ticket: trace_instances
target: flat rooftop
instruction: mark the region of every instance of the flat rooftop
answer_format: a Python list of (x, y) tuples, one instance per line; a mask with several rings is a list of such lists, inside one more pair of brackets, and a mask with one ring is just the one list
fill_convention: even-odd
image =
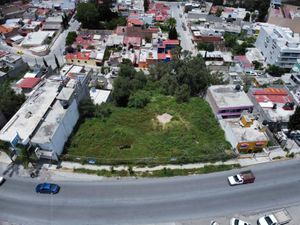
[(31, 141), (34, 143), (44, 143), (51, 142), (51, 139), (56, 131), (60, 124), (60, 121), (62, 121), (68, 109), (64, 109), (60, 102), (61, 101), (56, 101), (52, 107), (51, 108), (44, 121), (43, 121), (33, 137)]
[(215, 102), (219, 109), (222, 108), (235, 108), (248, 106), (253, 106), (253, 104), (247, 95), (243, 90), (238, 91), (235, 89), (236, 85), (213, 85), (215, 86), (210, 86), (208, 89), (213, 97)]
[(230, 120), (226, 120), (226, 121), (231, 128), (234, 133), (235, 136), (239, 143), (240, 142), (251, 142), (268, 141), (269, 139), (266, 134), (265, 132), (261, 132), (258, 128), (258, 122), (256, 121), (249, 127), (242, 127), (239, 119), (228, 119)]
[(41, 120), (45, 115), (49, 107), (55, 99), (57, 95), (57, 91), (59, 84), (59, 82), (46, 81), (46, 82), (30, 96), (23, 105), (17, 112), (3, 128), (0, 132), (0, 140), (6, 141), (8, 142), (12, 140), (15, 136), (17, 132), (22, 140), (28, 140), (37, 127)]

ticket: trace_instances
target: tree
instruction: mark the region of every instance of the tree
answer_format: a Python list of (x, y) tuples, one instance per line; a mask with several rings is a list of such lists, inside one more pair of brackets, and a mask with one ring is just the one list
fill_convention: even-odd
[(90, 97), (87, 98), (81, 101), (80, 106), (79, 104), (79, 109), (80, 117), (81, 119), (90, 118), (94, 117), (95, 113), (95, 106), (92, 101)]
[(289, 124), (288, 122), (288, 127), (290, 131), (296, 130), (300, 130), (300, 106), (298, 106), (295, 111), (295, 113), (291, 116), (290, 117)]
[(16, 94), (13, 89), (11, 89), (9, 81), (5, 81), (0, 87), (0, 110), (3, 114), (6, 119), (8, 120), (14, 115), (24, 102), (25, 101), (25, 97), (24, 94)]
[(177, 40), (178, 38), (178, 34), (176, 28), (174, 27), (175, 28), (171, 28), (168, 34), (168, 38), (171, 40)]
[(223, 5), (223, 0), (213, 0), (213, 5)]
[(118, 106), (126, 107), (128, 103), (129, 97), (131, 93), (130, 78), (128, 77), (119, 76), (114, 80), (113, 87), (113, 94), (112, 94), (115, 104)]
[(236, 44), (237, 40), (237, 36), (229, 33), (227, 32), (225, 32), (224, 36), (225, 42), (225, 46), (231, 48), (233, 48)]
[(176, 26), (176, 19), (172, 17), (171, 16), (168, 20), (167, 18), (166, 24), (169, 29), (170, 30), (175, 28)]
[(99, 13), (97, 9), (93, 3), (79, 3), (77, 6), (77, 10), (76, 19), (80, 22), (82, 23), (82, 27), (85, 28), (97, 28), (99, 24)]
[(46, 58), (43, 58), (43, 62), (46, 68), (47, 66), (48, 68), (48, 65), (45, 59)]
[(187, 102), (189, 100), (190, 94), (189, 86), (186, 84), (185, 84), (181, 86), (176, 89), (175, 93), (176, 101), (179, 103)]
[(66, 46), (68, 46), (72, 45), (75, 41), (77, 37), (77, 33), (75, 32), (69, 32), (66, 38)]
[(246, 13), (246, 15), (244, 19), (244, 21), (248, 21), (249, 22), (251, 14), (250, 16), (250, 13)]
[(149, 7), (149, 0), (144, 0), (144, 12), (146, 13), (148, 11)]
[(94, 116), (103, 120), (111, 115), (112, 111), (109, 105), (105, 103), (100, 104), (102, 105), (96, 105), (95, 108)]
[(146, 86), (147, 80), (146, 76), (145, 75), (142, 71), (137, 72), (134, 67), (130, 64), (121, 64), (118, 76), (114, 81), (113, 86), (114, 87), (113, 92), (113, 98), (117, 106), (122, 106), (124, 107), (128, 105), (129, 97), (133, 94), (142, 89)]
[(140, 90), (130, 95), (128, 105), (130, 107), (140, 108), (144, 108), (150, 101), (150, 97), (149, 92), (142, 90)]
[(215, 16), (220, 17), (223, 11), (220, 7), (218, 7), (217, 12), (216, 11)]
[(272, 65), (268, 65), (268, 67), (266, 71), (266, 72), (275, 77), (279, 77), (283, 75), (286, 71), (286, 69), (278, 67), (279, 66)]
[(262, 69), (263, 64), (257, 61), (254, 61), (252, 62), (256, 70), (258, 70)]
[(55, 54), (54, 53), (55, 61), (57, 68), (58, 70), (60, 67), (60, 65), (58, 60)]
[(197, 49), (199, 50), (203, 50), (211, 52), (214, 51), (214, 45), (211, 43), (199, 42), (197, 45)]

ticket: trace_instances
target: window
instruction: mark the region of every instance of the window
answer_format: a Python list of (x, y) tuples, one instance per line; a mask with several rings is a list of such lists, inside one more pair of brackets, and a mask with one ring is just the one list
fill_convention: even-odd
[(87, 61), (84, 61), (84, 63), (87, 63)]

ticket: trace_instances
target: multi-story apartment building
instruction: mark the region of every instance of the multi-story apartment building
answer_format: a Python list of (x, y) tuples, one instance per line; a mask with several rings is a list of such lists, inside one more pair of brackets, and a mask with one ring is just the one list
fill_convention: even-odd
[(270, 25), (261, 27), (261, 29), (255, 45), (260, 51), (265, 58), (267, 64), (275, 65), (284, 68), (292, 68), (297, 61), (297, 59), (300, 59), (300, 38), (299, 34), (292, 32), (290, 28), (286, 28), (273, 25)]

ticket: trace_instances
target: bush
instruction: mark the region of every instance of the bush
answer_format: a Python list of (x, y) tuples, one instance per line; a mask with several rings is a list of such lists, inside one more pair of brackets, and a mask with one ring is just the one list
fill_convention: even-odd
[(129, 107), (140, 108), (144, 108), (150, 101), (150, 96), (148, 92), (143, 90), (140, 90), (130, 96), (129, 99), (128, 105)]
[(77, 37), (77, 36), (76, 32), (69, 32), (66, 38), (66, 45), (68, 46), (72, 45), (75, 41)]

